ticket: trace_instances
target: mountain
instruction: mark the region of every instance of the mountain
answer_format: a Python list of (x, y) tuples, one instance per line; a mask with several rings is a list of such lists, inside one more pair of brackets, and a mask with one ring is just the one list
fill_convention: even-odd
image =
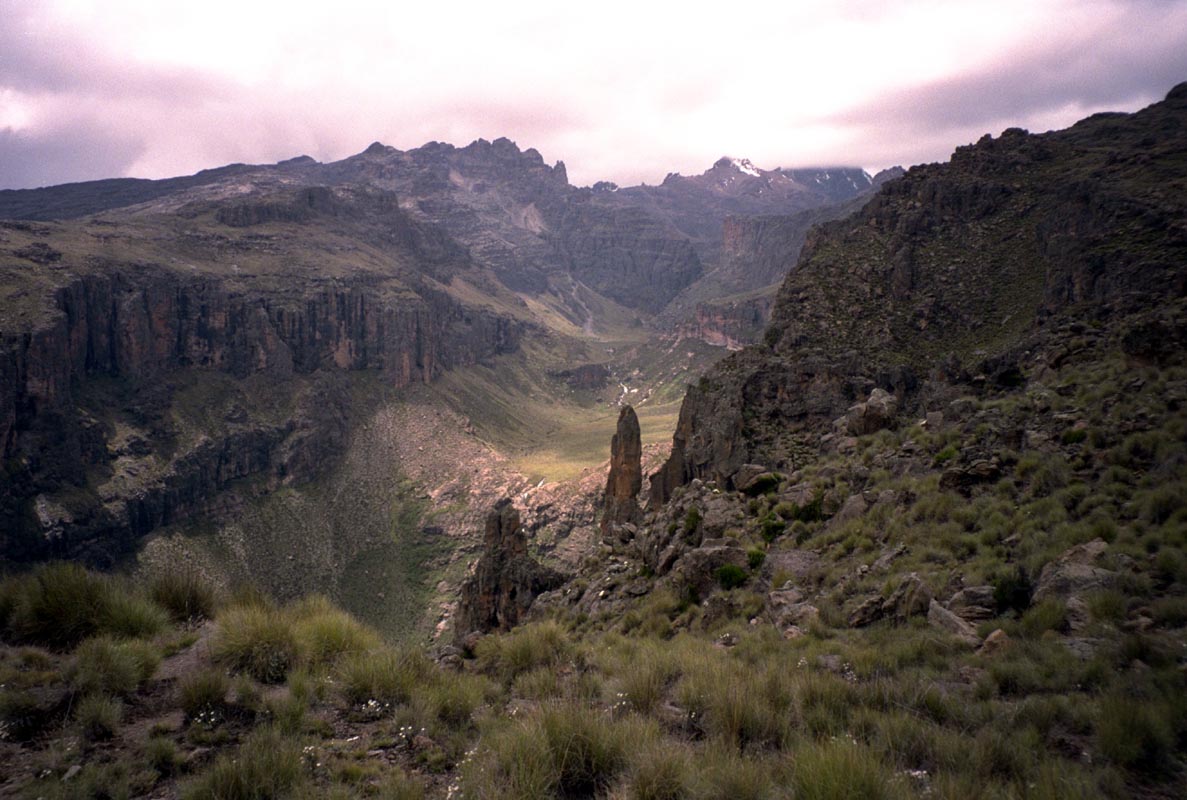
[(1182, 174), (1184, 91), (1179, 87), (1160, 103), (1132, 115), (1098, 114), (1066, 130), (1036, 136), (1014, 129), (957, 150), (949, 164), (916, 167), (888, 184), (854, 216), (819, 227), (810, 235), (797, 265), (782, 284), (763, 343), (731, 357), (707, 374), (685, 399), (674, 447), (656, 502), (662, 501), (672, 487), (696, 477), (728, 484), (744, 463), (754, 462), (787, 469), (799, 467), (834, 420), (876, 387), (894, 392), (918, 416), (962, 389), (961, 375), (1002, 385), (1025, 380), (1077, 335), (1078, 326), (1106, 327), (1113, 338), (1139, 340), (1147, 325), (1167, 326), (1167, 346), (1183, 337), (1178, 315), (1185, 288), (1184, 178)]
[[(103, 575), (70, 563), (41, 564), (0, 580), (0, 795), (34, 797), (662, 797), (667, 798), (1184, 797), (1187, 784), (1187, 83), (1137, 114), (1097, 114), (1067, 130), (1035, 135), (1011, 129), (888, 182), (852, 215), (813, 227), (777, 292), (762, 340), (723, 359), (689, 388), (678, 415), (656, 412), (652, 382), (695, 356), (695, 340), (655, 341), (621, 305), (569, 283), (603, 333), (576, 326), (542, 295), (510, 290), (461, 238), (480, 235), (458, 209), (497, 217), (490, 199), (426, 187), (448, 212), (430, 222), (382, 185), (187, 188), (184, 198), (78, 223), (7, 222), (3, 228), (5, 484), (27, 494), (13, 519), (22, 546), (103, 552), (95, 518), (157, 523), (156, 508), (183, 515), (135, 541), (136, 561)], [(564, 481), (528, 480), (514, 430), (557, 426), (570, 449), (534, 453), (545, 470), (597, 437), (603, 465)], [(761, 266), (798, 245), (790, 229), (764, 218), (732, 246)], [(399, 172), (380, 145), (357, 168)], [(615, 405), (608, 425), (562, 424)], [(508, 208), (547, 205), (538, 185)], [(557, 173), (503, 150), (544, 182)], [(329, 593), (376, 627), (364, 625), (315, 592)], [(675, 429), (669, 456), (654, 436)], [(613, 401), (590, 399), (614, 379)]]
[[(565, 439), (590, 422), (612, 427), (618, 396), (636, 392), (645, 417), (670, 418), (678, 395), (721, 351), (701, 341), (680, 345), (651, 335), (656, 312), (704, 273), (699, 247), (672, 219), (607, 193), (570, 186), (563, 164), (546, 165), (539, 153), (500, 138), (460, 147), (435, 142), (406, 152), (376, 143), (353, 157), (324, 165), (304, 156), (272, 165), (236, 165), (164, 181), (113, 180), (0, 193), (0, 212), (22, 218), (0, 223), (0, 428), (5, 467), (0, 488), (0, 552), (13, 563), (67, 556), (100, 565), (183, 557), (201, 561), (228, 583), (249, 576), (281, 596), (316, 587), (363, 610), (377, 608), (361, 591), (368, 562), (425, 574), (459, 569), (468, 531), (502, 491), (524, 490), (553, 474), (571, 475), (600, 459), (600, 441), (585, 434), (577, 451)], [(426, 453), (428, 430), (408, 409), (413, 397), (439, 426), (455, 426), (451, 451)], [(413, 562), (404, 561), (423, 529), (459, 532)], [(593, 524), (591, 504), (579, 514), (557, 513), (555, 536)], [(726, 214), (729, 193), (699, 203), (698, 215)], [(796, 205), (824, 202), (828, 193), (787, 190)], [(458, 482), (473, 464), (483, 471), (467, 495)], [(366, 438), (377, 427), (399, 442), (390, 447)], [(712, 192), (708, 178), (682, 195)], [(758, 197), (747, 208), (783, 208)]]

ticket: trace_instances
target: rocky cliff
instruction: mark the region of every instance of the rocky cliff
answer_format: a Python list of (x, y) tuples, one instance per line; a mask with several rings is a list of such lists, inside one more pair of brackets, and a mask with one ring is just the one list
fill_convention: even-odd
[[(0, 442), (5, 462), (0, 496), (0, 552), (13, 560), (75, 555), (104, 562), (127, 550), (151, 530), (210, 511), (222, 488), (246, 478), (260, 479), (262, 488), (309, 479), (334, 458), (348, 426), (351, 398), (341, 372), (372, 371), (390, 389), (432, 380), (445, 371), (517, 349), (524, 323), (486, 309), (465, 306), (433, 282), (390, 264), (386, 272), (364, 268), (335, 275), (307, 276), (292, 268), (288, 280), (276, 281), (265, 267), (250, 275), (210, 260), (186, 269), (154, 263), (106, 259), (77, 248), (74, 226), (7, 230), (3, 267), (8, 294), (0, 340)], [(40, 270), (28, 266), (30, 248), (56, 252), (51, 241), (68, 253)], [(237, 260), (288, 255), (269, 251), (276, 246), (248, 238)], [(393, 255), (431, 267), (434, 259), (413, 247), (393, 247)], [(253, 221), (242, 203), (229, 214), (237, 222)], [(329, 200), (324, 198), (308, 206), (318, 212)], [(295, 240), (318, 232), (292, 230)]]
[(914, 414), (967, 380), (1017, 384), (1035, 365), (1036, 353), (1057, 350), (1067, 313), (1108, 321), (1113, 330), (1143, 330), (1153, 323), (1177, 330), (1183, 321), (1152, 321), (1168, 298), (1182, 298), (1187, 290), (1187, 190), (1187, 174), (1180, 154), (1187, 150), (1187, 85), (1180, 85), (1164, 101), (1134, 114), (1098, 114), (1067, 130), (1036, 136), (1015, 129), (957, 150), (950, 163), (912, 168), (903, 178), (887, 183), (858, 214), (810, 233), (798, 264), (782, 285), (764, 341), (725, 360), (688, 392), (680, 415), (671, 458), (653, 482), (652, 504), (662, 503), (675, 487), (699, 476), (728, 484), (742, 465), (749, 462), (790, 469), (812, 458), (833, 420), (877, 386), (895, 395)]

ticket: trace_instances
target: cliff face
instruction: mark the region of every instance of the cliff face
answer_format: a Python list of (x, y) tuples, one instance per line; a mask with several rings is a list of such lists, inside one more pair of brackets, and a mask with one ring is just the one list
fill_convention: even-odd
[[(424, 288), (415, 294), (375, 276), (278, 289), (237, 285), (215, 276), (189, 276), (161, 268), (127, 265), (80, 276), (52, 294), (52, 312), (35, 329), (4, 337), (0, 346), (0, 434), (6, 470), (0, 504), (0, 553), (19, 559), (125, 549), (150, 530), (200, 512), (220, 488), (243, 477), (264, 476), (273, 481), (310, 479), (344, 436), (349, 399), (333, 372), (372, 369), (392, 388), (430, 381), (444, 371), (516, 349), (522, 324), (486, 311), (466, 308), (443, 292)], [(171, 423), (178, 376), (206, 375), (214, 372), (245, 385), (291, 386), (293, 414), (272, 416), (232, 410), (226, 423), (188, 439)], [(97, 381), (135, 388), (146, 396), (119, 413), (90, 399), (88, 387)], [(123, 452), (119, 439), (128, 427), (142, 431), (140, 454)], [(128, 480), (126, 466), (145, 480)]]
[[(653, 482), (653, 504), (664, 501), (674, 487), (699, 476), (728, 484), (744, 462), (791, 469), (809, 457), (832, 421), (877, 386), (891, 392), (912, 412), (920, 412), (963, 379), (1014, 382), (1038, 367), (1035, 354), (1056, 346), (1069, 313), (1107, 320), (1114, 330), (1145, 330), (1168, 301), (1187, 294), (1187, 173), (1181, 155), (1187, 148), (1187, 85), (1181, 85), (1163, 102), (1137, 113), (1096, 115), (1065, 131), (1035, 136), (1015, 129), (958, 150), (949, 164), (918, 167), (888, 184), (855, 216), (817, 228), (809, 235), (798, 264), (781, 286), (764, 342), (725, 360), (689, 391), (682, 408), (671, 459)], [(1183, 320), (1156, 323), (1177, 331)]]
[(774, 299), (772, 293), (761, 293), (754, 296), (714, 303), (699, 303), (689, 320), (677, 326), (676, 333), (683, 337), (697, 339), (713, 346), (736, 350), (755, 342), (761, 335), (769, 318)]

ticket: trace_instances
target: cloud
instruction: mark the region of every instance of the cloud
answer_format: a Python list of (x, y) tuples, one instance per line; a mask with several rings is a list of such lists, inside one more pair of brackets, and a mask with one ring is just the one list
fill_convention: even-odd
[(749, 157), (765, 167), (822, 164), (887, 165), (945, 158), (955, 146), (1012, 125), (1035, 129), (1065, 125), (1099, 108), (1131, 110), (1158, 97), (1187, 74), (1187, 6), (1176, 2), (1104, 0), (916, 0), (773, 3), (737, 0), (726, 10), (672, 12), (661, 4), (608, 0), (595, 8), (532, 0), (428, 6), (337, 0), (333, 5), (292, 0), (279, 15), (270, 5), (217, 0), (185, 5), (139, 0), (8, 0), (0, 22), (0, 189), (123, 174), (161, 178), (236, 161), (262, 163), (305, 153), (321, 160), (342, 159), (377, 139), (405, 150), (435, 139), (463, 145), (475, 138), (506, 137), (567, 165), (574, 183), (659, 181), (669, 171), (701, 172), (723, 153)]
[(855, 140), (868, 143), (863, 149), (867, 163), (908, 163), (945, 158), (953, 147), (1012, 126), (1041, 131), (1064, 126), (1099, 110), (1133, 110), (1158, 100), (1178, 82), (1187, 78), (1187, 6), (1155, 0), (1109, 4), (1093, 24), (1073, 24), (1040, 34), (997, 56), (991, 64), (922, 85), (895, 89), (874, 100), (820, 120)]
[(106, 131), (96, 127), (69, 127), (40, 131), (36, 136), (10, 130), (0, 130), (0, 179), (6, 188), (31, 188), (71, 182), (101, 179), (123, 174), (144, 152), (143, 142), (137, 137), (118, 131)]

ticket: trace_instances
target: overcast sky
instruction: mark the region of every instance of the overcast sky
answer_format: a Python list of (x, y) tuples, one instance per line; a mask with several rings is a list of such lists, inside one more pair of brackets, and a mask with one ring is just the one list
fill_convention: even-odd
[(567, 165), (571, 182), (659, 183), (668, 172), (700, 173), (722, 154), (749, 158), (761, 167), (857, 164), (869, 168), (945, 160), (956, 146), (1014, 125), (1038, 132), (1064, 126), (1098, 110), (1134, 110), (1161, 98), (1176, 83), (1187, 79), (1187, 0), (796, 0), (716, 3), (712, 12), (689, 2), (599, 1), (367, 2), (360, 0), (266, 3), (248, 0), (0, 0), (0, 188), (19, 188), (114, 176), (167, 177), (233, 162), (265, 163), (306, 153), (321, 161), (345, 158), (376, 140), (406, 150), (434, 140), (459, 144), (505, 136)]

